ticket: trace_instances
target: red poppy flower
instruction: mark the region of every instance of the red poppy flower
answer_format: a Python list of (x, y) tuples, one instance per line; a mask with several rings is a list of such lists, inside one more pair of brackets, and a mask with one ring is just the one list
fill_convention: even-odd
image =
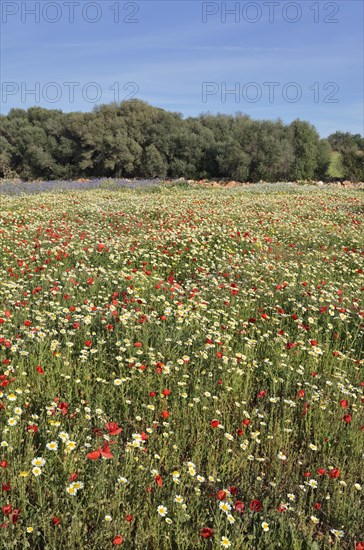
[(38, 432), (38, 428), (39, 429), (37, 425), (30, 424), (32, 425), (28, 425), (26, 429), (28, 432), (32, 432), (34, 433)]
[(5, 468), (8, 466), (8, 462), (5, 460), (4, 460), (0, 462), (0, 467)]
[(163, 485), (163, 481), (161, 476), (160, 475), (156, 475), (154, 479), (158, 486), (162, 487)]
[(102, 448), (100, 448), (87, 454), (86, 457), (91, 460), (96, 460), (101, 457), (106, 458), (112, 458), (113, 456), (110, 450), (110, 447), (107, 442), (105, 442)]
[(221, 501), (226, 499), (227, 494), (226, 491), (222, 490), (219, 490), (217, 493), (217, 499)]
[(330, 469), (329, 476), (331, 479), (335, 478), (339, 478), (340, 474), (340, 470), (337, 468), (333, 468), (331, 471)]
[(163, 418), (165, 419), (169, 417), (169, 412), (167, 410), (163, 410), (162, 413), (161, 412)]
[(40, 365), (36, 367), (37, 372), (42, 375), (44, 374), (44, 369), (43, 371), (42, 365), (41, 367)]
[(123, 542), (123, 537), (120, 535), (116, 535), (113, 540), (113, 544), (116, 545), (121, 545)]
[(357, 542), (355, 548), (355, 550), (364, 550), (364, 542)]
[(72, 482), (77, 480), (78, 478), (78, 474), (76, 473), (71, 473), (69, 477), (69, 481)]
[(125, 519), (126, 519), (126, 521), (130, 523), (131, 522), (133, 521), (134, 517), (135, 516), (131, 515), (128, 514)]
[(117, 435), (122, 432), (122, 428), (119, 427), (117, 423), (113, 422), (109, 422), (105, 424), (105, 427), (107, 431), (108, 431), (110, 435)]
[(252, 422), (248, 419), (244, 419), (242, 422), (242, 424), (245, 426), (247, 426)]
[(57, 516), (53, 516), (52, 519), (52, 524), (55, 526), (60, 524), (61, 523), (61, 519), (56, 517)]
[(205, 539), (211, 538), (214, 534), (214, 530), (208, 527), (205, 527), (200, 530), (200, 535)]
[(21, 510), (19, 509), (14, 509), (12, 514), (11, 521), (13, 525), (16, 524), (19, 518)]
[(2, 506), (2, 511), (5, 516), (10, 514), (12, 510), (12, 506), (13, 505), (10, 504)]
[(68, 411), (69, 404), (66, 402), (60, 402), (57, 407), (61, 412), (64, 415), (66, 415)]
[(314, 504), (314, 508), (317, 510), (321, 509), (321, 504), (317, 502)]
[(346, 409), (347, 408), (349, 404), (348, 400), (344, 399), (343, 399), (341, 400), (340, 401), (340, 406), (344, 409)]
[(287, 510), (287, 506), (283, 505), (284, 504), (279, 504), (276, 509), (277, 512), (282, 513), (286, 512)]
[(141, 348), (142, 347), (142, 343), (140, 342), (136, 342), (134, 345), (135, 348)]
[(212, 429), (213, 428), (217, 428), (219, 425), (219, 421), (215, 419), (214, 418), (211, 422)]
[(326, 473), (326, 469), (322, 468), (318, 468), (317, 471), (318, 475), (325, 475)]
[(234, 505), (234, 510), (237, 512), (243, 513), (245, 509), (245, 506), (243, 502), (239, 500), (237, 500)]
[(97, 460), (101, 456), (99, 451), (97, 450), (95, 451), (89, 452), (86, 456), (88, 459), (93, 460)]
[(262, 504), (259, 500), (255, 499), (250, 502), (250, 510), (256, 512), (258, 512), (262, 510)]
[(343, 417), (343, 419), (346, 423), (350, 423), (352, 421), (352, 417), (351, 415), (347, 413), (347, 415), (346, 413)]

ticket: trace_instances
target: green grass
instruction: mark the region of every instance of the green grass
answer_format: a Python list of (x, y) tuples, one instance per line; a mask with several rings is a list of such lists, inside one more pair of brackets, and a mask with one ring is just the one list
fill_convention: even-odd
[(341, 156), (339, 152), (332, 152), (331, 155), (331, 159), (327, 174), (329, 176), (327, 177), (336, 178), (344, 178), (344, 170), (341, 161)]

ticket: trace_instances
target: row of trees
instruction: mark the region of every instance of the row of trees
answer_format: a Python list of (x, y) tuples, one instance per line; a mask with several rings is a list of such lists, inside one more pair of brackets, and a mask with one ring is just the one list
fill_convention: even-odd
[(184, 119), (181, 114), (167, 111), (151, 106), (141, 100), (131, 100), (97, 107), (90, 113), (75, 112), (71, 113), (34, 107), (27, 109), (12, 109), (7, 116), (0, 116), (0, 177), (20, 177), (24, 179), (68, 179), (82, 177), (144, 177), (229, 178), (241, 181), (274, 181), (322, 178), (326, 176), (333, 150), (338, 152), (342, 160), (342, 168), (347, 171), (348, 177), (357, 177), (357, 166), (364, 153), (363, 139), (358, 135), (353, 141), (351, 134), (343, 134), (347, 139), (336, 139), (337, 133), (326, 140), (321, 139), (315, 128), (307, 122), (296, 120), (287, 126), (281, 121), (256, 121), (241, 113), (235, 115), (207, 114)]

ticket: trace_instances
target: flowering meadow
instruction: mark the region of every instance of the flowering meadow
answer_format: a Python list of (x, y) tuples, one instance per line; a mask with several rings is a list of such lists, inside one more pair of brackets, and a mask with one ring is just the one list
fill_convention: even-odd
[(0, 549), (113, 549), (187, 550), (198, 549), (275, 550), (364, 549), (364, 484), (363, 479), (364, 397), (363, 352), (364, 319), (363, 232), (364, 204), (362, 191), (310, 188), (270, 191), (163, 188), (52, 192), (26, 196), (1, 197), (0, 348)]

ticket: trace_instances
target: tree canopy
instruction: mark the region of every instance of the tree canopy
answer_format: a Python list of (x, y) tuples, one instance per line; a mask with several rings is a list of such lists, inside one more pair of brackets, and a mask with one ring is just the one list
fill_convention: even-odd
[(364, 139), (359, 135), (337, 132), (326, 140), (321, 139), (315, 128), (307, 122), (298, 120), (286, 125), (280, 120), (254, 120), (242, 113), (231, 115), (205, 113), (197, 117), (183, 118), (181, 114), (154, 107), (141, 100), (131, 100), (99, 106), (89, 113), (68, 113), (31, 106), (28, 110), (13, 109), (6, 115), (0, 115), (0, 177), (19, 177), (26, 180), (37, 179), (67, 179), (83, 177), (144, 177), (229, 178), (241, 181), (273, 181), (325, 178), (333, 150), (339, 152), (346, 177), (363, 178)]

